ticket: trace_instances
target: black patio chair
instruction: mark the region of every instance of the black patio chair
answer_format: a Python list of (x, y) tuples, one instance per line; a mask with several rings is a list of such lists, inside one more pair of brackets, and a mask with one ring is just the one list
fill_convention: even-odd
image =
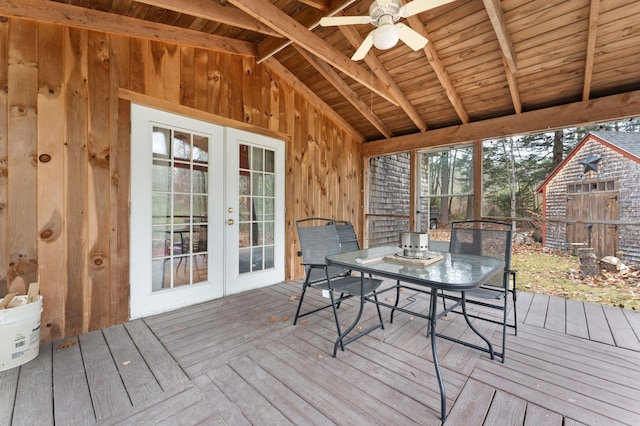
[(361, 249), (355, 231), (355, 230), (351, 222), (346, 221), (342, 220), (335, 220), (335, 225), (339, 240), (342, 252), (356, 251)]
[[(381, 284), (383, 280), (365, 277), (361, 292), (361, 277), (353, 275), (349, 269), (326, 265), (326, 256), (359, 249), (351, 223), (341, 221), (337, 227), (335, 220), (323, 218), (309, 218), (296, 221), (297, 228), (305, 272), (305, 277), (293, 325), (297, 324), (298, 319), (330, 307), (332, 308), (339, 337), (342, 334), (337, 311), (342, 301), (354, 296), (360, 297), (373, 294), (375, 298), (375, 291)], [(317, 307), (303, 313), (301, 311), (306, 291), (310, 288), (328, 291), (331, 303)], [(379, 326), (383, 328), (382, 316), (378, 305), (376, 305), (379, 322)], [(343, 235), (343, 246), (338, 233), (338, 228)], [(341, 341), (341, 349), (344, 349)], [(336, 298), (335, 294), (340, 294)]]
[[(503, 260), (505, 264), (504, 272), (495, 276), (487, 283), (476, 289), (458, 294), (442, 293), (446, 310), (446, 300), (452, 300), (459, 303), (467, 316), (502, 325), (502, 353), (496, 353), (504, 363), (506, 348), (506, 333), (507, 327), (513, 328), (517, 335), (516, 288), (516, 271), (511, 269), (512, 241), (512, 225), (507, 223), (483, 220), (471, 220), (452, 222), (451, 229), (450, 252), (455, 253), (489, 256)], [(470, 312), (467, 305), (476, 305), (500, 311), (500, 320), (478, 310)], [(513, 322), (508, 321), (508, 302), (510, 298), (513, 302)], [(454, 309), (450, 312), (465, 313), (458, 309)]]

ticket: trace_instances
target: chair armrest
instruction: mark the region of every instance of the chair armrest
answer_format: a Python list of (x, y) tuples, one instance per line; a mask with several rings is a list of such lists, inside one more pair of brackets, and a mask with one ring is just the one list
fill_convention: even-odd
[(327, 265), (325, 264), (318, 264), (306, 263), (302, 263), (303, 266), (311, 268), (327, 268)]

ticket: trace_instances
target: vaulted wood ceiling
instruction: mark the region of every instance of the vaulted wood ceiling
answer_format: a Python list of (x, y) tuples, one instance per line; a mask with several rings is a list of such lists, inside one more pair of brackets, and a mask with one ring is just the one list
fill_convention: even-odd
[[(405, 24), (424, 35), (429, 41), (423, 49), (415, 52), (401, 42), (387, 51), (372, 49), (363, 61), (352, 61), (350, 57), (373, 26), (319, 27), (320, 17), (337, 15), (367, 15), (371, 0), (11, 0), (0, 12), (12, 8), (35, 18), (92, 26), (101, 30), (184, 43), (251, 56), (273, 67), (284, 68), (351, 125), (364, 141), (398, 140), (434, 129), (457, 131), (466, 125), (503, 117), (521, 117), (528, 112), (546, 110), (555, 113), (550, 107), (589, 102), (620, 94), (633, 94), (633, 106), (611, 113), (617, 117), (640, 114), (636, 90), (640, 90), (640, 0), (457, 0), (404, 20)], [(610, 104), (600, 104), (601, 109), (612, 109)]]

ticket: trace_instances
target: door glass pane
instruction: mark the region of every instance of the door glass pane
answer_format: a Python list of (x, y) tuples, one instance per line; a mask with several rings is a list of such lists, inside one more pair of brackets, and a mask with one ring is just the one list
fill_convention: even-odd
[(275, 151), (265, 150), (264, 154), (265, 160), (265, 169), (264, 167), (265, 172), (271, 173), (275, 173)]
[(152, 190), (154, 191), (171, 192), (171, 175), (170, 162), (162, 160), (154, 160), (152, 168)]
[(240, 196), (239, 199), (239, 220), (242, 221), (249, 221), (251, 216), (251, 199), (250, 197), (246, 197)]
[(191, 188), (191, 171), (188, 164), (176, 163), (173, 168), (173, 182), (174, 180), (173, 191), (178, 192), (188, 193)]
[(208, 205), (208, 159), (209, 141), (208, 137), (168, 128), (153, 127), (152, 211), (153, 217), (152, 268), (153, 292), (192, 284), (206, 280)]
[(240, 158), (239, 165), (239, 193), (238, 197), (239, 205), (239, 262), (238, 269), (241, 274), (273, 268), (274, 238), (274, 228), (275, 214), (274, 210), (275, 194), (275, 152), (261, 147), (240, 144), (239, 149)]
[(156, 158), (168, 159), (171, 155), (171, 131), (168, 129), (156, 127), (153, 127), (152, 142), (152, 148), (154, 160)]
[(189, 161), (191, 158), (191, 136), (190, 134), (178, 131), (175, 131), (173, 140), (174, 156), (174, 160), (180, 160)]
[(275, 195), (275, 175), (271, 174), (265, 174), (264, 177), (264, 195), (270, 197), (274, 197)]
[(252, 170), (257, 171), (262, 171), (263, 169), (263, 149), (257, 147), (253, 147), (252, 154), (251, 162), (252, 166)]
[(246, 171), (241, 170), (239, 174), (239, 194), (242, 195), (250, 195), (251, 191), (251, 182), (250, 173)]
[(263, 194), (263, 187), (264, 179), (263, 181), (264, 175), (261, 173), (252, 173), (252, 195), (255, 196), (262, 196)]

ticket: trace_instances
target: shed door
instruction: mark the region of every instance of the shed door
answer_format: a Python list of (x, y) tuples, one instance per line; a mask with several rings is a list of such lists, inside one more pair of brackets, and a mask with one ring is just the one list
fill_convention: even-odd
[(569, 194), (567, 198), (567, 219), (580, 220), (587, 223), (567, 224), (567, 242), (584, 244), (584, 247), (593, 247), (598, 257), (615, 256), (618, 248), (618, 225), (593, 223), (588, 221), (615, 221), (619, 219), (618, 198), (618, 191), (595, 192), (589, 192)]

